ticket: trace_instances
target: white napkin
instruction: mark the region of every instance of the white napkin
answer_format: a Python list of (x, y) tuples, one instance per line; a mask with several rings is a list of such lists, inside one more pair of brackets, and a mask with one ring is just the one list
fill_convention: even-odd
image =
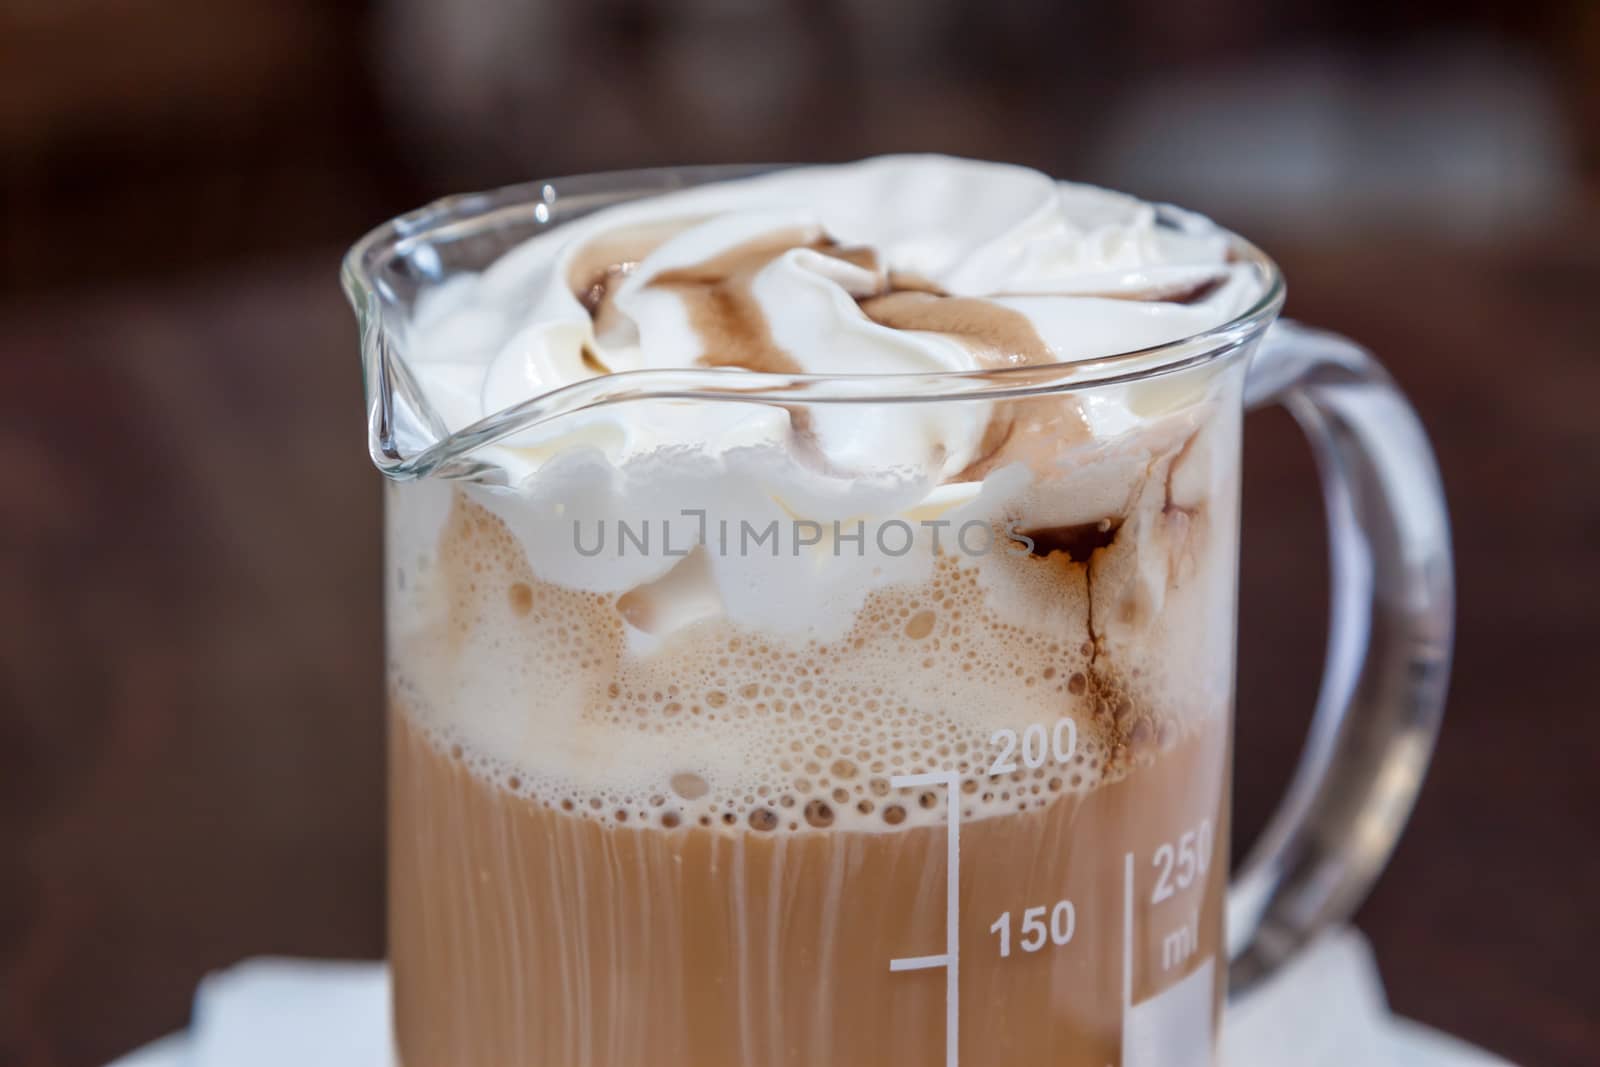
[[(388, 977), (384, 964), (261, 958), (249, 960), (205, 978), (198, 989), (190, 1034), (167, 1039), (111, 1066), (120, 1067), (393, 1067), (389, 1036)], [(1225, 1026), (1223, 1064), (1232, 1067), (1509, 1067), (1504, 1061), (1389, 1014), (1369, 944), (1358, 932), (1347, 928), (1324, 936), (1265, 984), (1229, 1005)]]
[(191, 1029), (192, 1050), (186, 1067), (392, 1067), (388, 970), (382, 963), (257, 958), (205, 977), (197, 991)]
[(1225, 1067), (1336, 1067), (1367, 1065), (1374, 1067), (1509, 1067), (1506, 1061), (1390, 1014), (1369, 942), (1352, 927), (1326, 933), (1270, 979), (1246, 995), (1230, 1001), (1224, 1023), (1222, 1060)]

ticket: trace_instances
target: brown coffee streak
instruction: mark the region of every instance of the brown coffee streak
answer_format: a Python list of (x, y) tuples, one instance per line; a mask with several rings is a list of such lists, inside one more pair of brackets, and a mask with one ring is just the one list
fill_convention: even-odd
[(980, 481), (994, 470), (1014, 462), (1024, 462), (1042, 474), (1048, 474), (1064, 448), (1092, 440), (1092, 432), (1076, 397), (1064, 394), (1015, 400), (996, 405), (973, 459), (951, 481)]
[(1199, 435), (1197, 431), (1187, 436), (1167, 464), (1167, 470), (1163, 482), (1163, 513), (1168, 514), (1179, 512), (1188, 515), (1193, 515), (1197, 509), (1192, 506), (1181, 505), (1176, 502), (1175, 495), (1174, 482), (1183, 464), (1191, 454)]
[(1114, 542), (1123, 522), (1122, 516), (1104, 518), (1096, 522), (1062, 526), (1018, 530), (1033, 542), (1032, 555), (1042, 558), (1056, 552), (1064, 552), (1072, 561), (1087, 562), (1095, 550), (1108, 547)]

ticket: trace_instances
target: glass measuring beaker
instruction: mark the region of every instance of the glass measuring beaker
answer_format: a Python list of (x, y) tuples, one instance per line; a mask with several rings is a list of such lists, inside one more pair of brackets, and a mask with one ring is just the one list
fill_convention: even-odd
[[(1372, 361), (1348, 342), (1274, 322), (1283, 296), (1276, 266), (1241, 239), (1234, 252), (1260, 276), (1262, 299), (1231, 321), (1186, 340), (1088, 361), (962, 373), (810, 375), (706, 369), (633, 372), (590, 378), (451, 431), (407, 363), (430, 297), (529, 238), (596, 209), (732, 172), (678, 170), (571, 179), (445, 202), (376, 231), (350, 253), (345, 281), (362, 319), (372, 456), (389, 477), (387, 569), (391, 711), (391, 942), (398, 1051), (406, 1064), (741, 1064), (1177, 1064), (1213, 1062), (1227, 973), (1256, 975), (1353, 907), (1388, 853), (1420, 779), (1442, 704), (1451, 623), (1447, 527), (1430, 451), (1409, 407)], [(1306, 755), (1284, 809), (1230, 889), (1226, 873), (1241, 420), (1247, 406), (1282, 400), (1312, 436), (1327, 487), (1336, 585), (1329, 667)], [(949, 455), (914, 446), (930, 422), (997, 426), (1009, 461), (948, 471)], [(851, 433), (865, 443), (845, 473), (796, 448), (763, 452), (774, 426), (786, 440)], [(674, 426), (671, 455), (631, 444), (661, 426)]]

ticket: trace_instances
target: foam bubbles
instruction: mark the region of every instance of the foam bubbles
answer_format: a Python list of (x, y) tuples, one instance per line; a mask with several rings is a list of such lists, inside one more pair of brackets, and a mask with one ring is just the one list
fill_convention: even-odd
[[(927, 580), (868, 592), (850, 630), (832, 641), (761, 634), (714, 615), (680, 626), (647, 655), (629, 649), (626, 593), (584, 593), (533, 575), (519, 541), (501, 519), (458, 492), (428, 571), (411, 577), (404, 625), (393, 626), (393, 700), (451, 757), (508, 792), (578, 817), (618, 825), (695, 826), (762, 834), (847, 830), (889, 832), (944, 823), (950, 802), (972, 819), (1038, 808), (1113, 780), (1174, 741), (1194, 713), (1109, 659), (1092, 629), (1089, 565), (1062, 558), (938, 556)], [(1041, 762), (1017, 740), (1065, 720), (1072, 722), (1076, 751)], [(947, 800), (942, 789), (895, 787), (892, 776), (933, 771), (959, 774), (959, 793)]]

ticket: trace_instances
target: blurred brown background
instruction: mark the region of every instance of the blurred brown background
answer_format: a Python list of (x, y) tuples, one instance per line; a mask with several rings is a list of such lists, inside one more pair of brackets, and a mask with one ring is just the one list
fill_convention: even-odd
[[(375, 956), (383, 951), (378, 479), (364, 455), (355, 334), (334, 281), (341, 246), (384, 217), (446, 192), (607, 166), (735, 160), (822, 160), (917, 148), (998, 157), (1187, 204), (1248, 233), (1278, 255), (1290, 278), (1290, 314), (1356, 335), (1383, 356), (1434, 432), (1457, 527), (1461, 634), (1449, 720), (1411, 831), (1358, 921), (1374, 940), (1395, 1009), (1532, 1065), (1600, 1063), (1600, 705), (1593, 680), (1600, 563), (1600, 5), (1588, 0), (1269, 4), (1262, 0), (1104, 5), (946, 0), (313, 2), (309, 0), (0, 0), (0, 893), (0, 1065), (94, 1065), (184, 1022), (196, 979), (252, 953)], [(1324, 544), (1310, 458), (1286, 416), (1253, 417), (1247, 447), (1237, 823), (1241, 842), (1259, 828), (1288, 775), (1315, 691), (1326, 610)]]

